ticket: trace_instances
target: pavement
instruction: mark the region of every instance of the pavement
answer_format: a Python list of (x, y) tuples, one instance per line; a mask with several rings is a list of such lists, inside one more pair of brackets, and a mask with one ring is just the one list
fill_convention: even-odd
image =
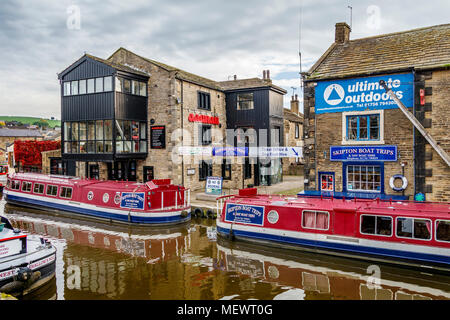
[[(258, 193), (265, 194), (278, 194), (282, 193), (288, 195), (295, 195), (299, 192), (303, 190), (303, 176), (295, 176), (285, 175), (282, 182), (269, 186), (261, 186), (255, 187), (258, 189)], [(195, 192), (191, 192), (191, 206), (194, 211), (196, 207), (205, 210), (211, 210), (215, 213), (217, 206), (216, 199), (220, 195), (212, 195), (206, 194), (200, 190)], [(237, 189), (224, 189), (222, 195), (237, 194), (239, 190)]]

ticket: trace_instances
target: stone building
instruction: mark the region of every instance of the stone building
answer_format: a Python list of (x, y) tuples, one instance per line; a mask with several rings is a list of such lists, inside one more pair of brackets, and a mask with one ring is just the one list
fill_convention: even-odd
[(13, 163), (13, 161), (8, 161), (8, 155), (7, 148), (11, 145), (13, 145), (15, 140), (34, 140), (36, 141), (43, 140), (43, 137), (39, 130), (28, 129), (22, 128), (16, 129), (18, 128), (0, 128), (0, 163), (4, 163), (8, 162)]
[(336, 23), (335, 41), (313, 66), (304, 75), (304, 115), (305, 165), (304, 172), (306, 192), (329, 191), (340, 192), (352, 196), (356, 194), (367, 197), (395, 197), (412, 199), (419, 193), (425, 194), (427, 200), (450, 200), (450, 168), (407, 118), (379, 84), (383, 79), (402, 102), (446, 152), (450, 151), (449, 119), (450, 75), (450, 24), (429, 27), (358, 39), (350, 40), (350, 27), (345, 23)]
[[(285, 146), (292, 147), (303, 147), (303, 114), (299, 112), (299, 104), (298, 95), (293, 95), (290, 104), (290, 109), (284, 109), (284, 124), (285, 142)], [(295, 175), (303, 175), (303, 156), (300, 157), (283, 159), (283, 172), (288, 174)]]
[[(274, 178), (260, 179), (261, 174), (258, 166), (251, 167), (247, 157), (230, 157), (227, 162), (222, 156), (212, 156), (211, 151), (214, 147), (227, 147), (226, 130), (230, 123), (227, 116), (228, 108), (239, 109), (240, 101), (235, 101), (234, 106), (226, 105), (231, 99), (242, 92), (253, 98), (244, 105), (253, 105), (255, 113), (265, 113), (270, 121), (264, 124), (268, 128), (278, 121), (282, 132), (282, 110), (282, 97), (286, 91), (273, 85), (270, 79), (247, 79), (236, 88), (229, 84), (214, 81), (139, 55), (124, 48), (119, 48), (107, 60), (86, 54), (60, 73), (62, 104), (62, 137), (64, 148), (62, 154), (63, 167), (67, 167), (66, 174), (104, 179), (148, 181), (152, 179), (169, 178), (176, 184), (181, 184), (194, 190), (204, 189), (207, 176), (223, 176), (223, 188), (241, 188), (250, 184), (278, 182)], [(193, 147), (191, 153), (180, 154), (180, 147)], [(252, 125), (259, 124), (258, 118), (254, 118)], [(93, 92), (88, 92), (91, 79)], [(253, 111), (242, 110), (241, 115)], [(97, 80), (101, 88), (97, 93)], [(281, 115), (270, 116), (273, 112)]]

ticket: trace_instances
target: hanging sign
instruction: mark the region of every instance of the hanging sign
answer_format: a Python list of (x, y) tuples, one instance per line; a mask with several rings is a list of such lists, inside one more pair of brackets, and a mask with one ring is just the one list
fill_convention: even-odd
[(381, 146), (330, 146), (330, 160), (333, 161), (397, 161), (397, 145), (385, 145)]
[(389, 109), (394, 109), (398, 108), (397, 104), (392, 99), (385, 90), (379, 83), (380, 80), (384, 80), (388, 86), (397, 96), (402, 103), (408, 108), (413, 107), (414, 98), (413, 85), (414, 80), (412, 72), (405, 74), (398, 74), (383, 76), (369, 77), (327, 81), (319, 81), (315, 89), (315, 110), (316, 114), (339, 112), (358, 111)]

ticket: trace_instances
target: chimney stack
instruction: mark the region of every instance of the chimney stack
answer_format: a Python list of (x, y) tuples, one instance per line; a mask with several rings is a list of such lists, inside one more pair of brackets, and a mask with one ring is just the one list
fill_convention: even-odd
[(339, 22), (341, 23), (336, 23), (335, 28), (335, 42), (338, 43), (343, 43), (349, 41), (350, 35), (351, 30), (349, 25), (348, 24), (344, 22)]
[(292, 98), (290, 106), (291, 111), (297, 115), (298, 115), (299, 111), (299, 103), (298, 96), (296, 93), (294, 97), (293, 95)]
[(263, 70), (263, 80), (267, 79), (266, 78), (266, 70)]
[(234, 80), (237, 80), (237, 75), (234, 75)]

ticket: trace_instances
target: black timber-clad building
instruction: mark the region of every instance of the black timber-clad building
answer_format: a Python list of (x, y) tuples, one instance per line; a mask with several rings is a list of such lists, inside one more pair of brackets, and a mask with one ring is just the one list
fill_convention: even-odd
[(100, 170), (107, 170), (108, 179), (136, 181), (136, 159), (146, 159), (148, 152), (147, 112), (148, 98), (147, 86), (149, 74), (86, 54), (63, 71), (58, 76), (61, 86), (62, 154), (62, 158), (65, 174), (80, 176), (99, 177)]
[[(287, 93), (283, 88), (273, 85), (268, 71), (264, 70), (263, 79), (257, 78), (243, 79), (219, 82), (226, 95), (226, 103), (227, 129), (242, 129), (245, 141), (244, 145), (261, 147), (284, 146), (284, 136), (283, 95)], [(258, 159), (253, 159), (254, 173), (254, 185), (271, 185), (282, 181), (282, 164), (280, 158), (274, 159)], [(227, 144), (232, 145), (238, 145), (243, 142), (239, 140), (239, 134), (236, 138), (227, 136)], [(249, 166), (251, 159), (246, 158), (246, 170), (251, 170)], [(254, 129), (253, 134), (250, 133), (249, 129)], [(229, 142), (230, 138), (235, 140)]]

